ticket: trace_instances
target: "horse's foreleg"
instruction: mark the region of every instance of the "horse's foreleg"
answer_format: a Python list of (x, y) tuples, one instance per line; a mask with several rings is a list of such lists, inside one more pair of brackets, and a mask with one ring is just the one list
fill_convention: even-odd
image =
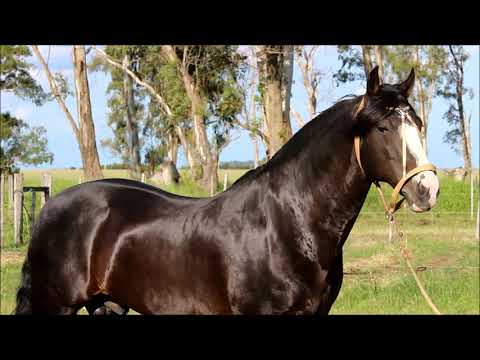
[(326, 279), (328, 286), (323, 296), (316, 313), (318, 315), (328, 315), (328, 314), (340, 291), (343, 279), (343, 258), (342, 253), (336, 256), (327, 276)]

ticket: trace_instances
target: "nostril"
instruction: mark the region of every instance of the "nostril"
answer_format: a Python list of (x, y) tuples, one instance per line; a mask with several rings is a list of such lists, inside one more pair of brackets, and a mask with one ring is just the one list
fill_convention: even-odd
[(417, 191), (419, 196), (428, 196), (429, 190), (428, 188), (423, 185), (424, 184), (419, 183), (417, 186)]

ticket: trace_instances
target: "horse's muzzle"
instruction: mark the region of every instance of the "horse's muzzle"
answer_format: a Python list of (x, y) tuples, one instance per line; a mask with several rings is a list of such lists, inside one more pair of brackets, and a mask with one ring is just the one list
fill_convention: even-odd
[(436, 204), (439, 193), (439, 180), (436, 174), (432, 171), (425, 171), (416, 175), (409, 181), (405, 185), (402, 191), (411, 209), (416, 212), (422, 212), (427, 211), (434, 207)]

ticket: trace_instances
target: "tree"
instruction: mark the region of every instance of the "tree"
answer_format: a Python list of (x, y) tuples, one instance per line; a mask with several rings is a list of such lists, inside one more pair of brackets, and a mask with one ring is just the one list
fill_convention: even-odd
[[(206, 189), (216, 189), (218, 185), (218, 163), (219, 151), (224, 145), (228, 138), (228, 133), (232, 126), (236, 115), (241, 111), (241, 96), (237, 84), (237, 77), (241, 75), (241, 70), (242, 59), (236, 51), (236, 47), (230, 46), (182, 46), (162, 45), (161, 51), (170, 64), (175, 65), (183, 82), (184, 88), (190, 102), (190, 111), (195, 137), (195, 144), (199, 154), (202, 167), (202, 176), (201, 185)], [(208, 138), (207, 131), (208, 124), (212, 126), (214, 136), (211, 144)]]
[(33, 101), (37, 106), (41, 105), (47, 101), (48, 95), (31, 75), (30, 72), (32, 65), (27, 62), (26, 58), (30, 57), (31, 53), (28, 46), (18, 45), (0, 45), (0, 93), (9, 91), (22, 99)]
[[(295, 50), (295, 59), (302, 75), (303, 84), (307, 93), (307, 106), (309, 117), (308, 121), (315, 117), (317, 110), (317, 103), (319, 95), (318, 92), (318, 87), (322, 78), (326, 75), (316, 67), (315, 60), (315, 56), (320, 46), (298, 46)], [(299, 126), (302, 126), (306, 123), (300, 114), (291, 106), (292, 113)]]
[(373, 48), (374, 48), (375, 58), (375, 62), (378, 67), (379, 67), (378, 72), (380, 79), (383, 79), (384, 77), (384, 66), (383, 53), (384, 51), (383, 46), (379, 45), (374, 45)]
[(282, 45), (278, 46), (266, 45), (256, 47), (256, 51), (259, 75), (259, 85), (263, 108), (266, 127), (266, 135), (268, 139), (267, 150), (268, 158), (271, 158), (288, 140), (292, 135), (292, 130), (290, 120), (290, 103), (293, 67), (293, 46)]
[[(83, 166), (84, 176), (86, 180), (90, 180), (103, 178), (96, 145), (95, 130), (91, 109), (90, 96), (87, 73), (86, 54), (84, 46), (73, 46), (72, 55), (75, 83), (75, 89), (78, 118), (78, 123), (76, 122), (65, 104), (66, 95), (62, 90), (57, 77), (52, 74), (37, 45), (32, 47), (33, 50), (40, 62), (45, 72), (52, 92), (56, 100), (66, 116), (71, 126), (78, 143), (81, 155)], [(66, 82), (62, 83), (65, 87)]]
[(359, 80), (366, 80), (371, 71), (375, 65), (379, 67), (379, 76), (382, 81), (385, 75), (384, 69), (385, 65), (384, 54), (385, 51), (384, 46), (378, 45), (363, 45), (358, 47), (347, 45), (342, 45), (337, 47), (338, 57), (342, 64), (341, 68), (333, 75), (337, 82), (337, 87), (340, 83), (344, 83)]
[[(189, 104), (182, 82), (179, 78), (177, 66), (166, 63), (160, 53), (159, 46), (145, 46), (142, 52), (142, 58), (139, 62), (140, 67), (136, 73), (123, 66), (119, 60), (112, 57), (102, 50), (94, 47), (99, 57), (91, 66), (97, 67), (99, 58), (109, 65), (129, 75), (132, 80), (148, 94), (150, 99), (145, 119), (145, 125), (142, 132), (143, 142), (147, 146), (145, 160), (153, 173), (156, 165), (163, 161), (163, 156), (168, 155), (172, 161), (176, 161), (176, 153), (178, 146), (177, 136), (185, 150), (185, 154), (193, 177), (196, 178), (197, 162), (196, 151), (189, 145), (192, 143), (185, 118), (188, 114)], [(117, 132), (114, 140), (110, 139), (106, 145), (110, 146), (115, 153), (120, 154), (124, 151), (126, 144), (121, 132)], [(115, 122), (120, 125), (123, 118), (119, 117)], [(165, 142), (166, 138), (169, 144)]]
[(449, 52), (448, 63), (446, 67), (444, 80), (438, 94), (447, 100), (450, 104), (448, 109), (444, 116), (450, 126), (450, 130), (447, 131), (444, 137), (444, 141), (450, 145), (458, 153), (462, 153), (464, 160), (464, 166), (467, 176), (471, 173), (472, 162), (471, 155), (470, 119), (467, 121), (465, 114), (463, 98), (465, 95), (469, 95), (470, 99), (473, 98), (473, 91), (464, 86), (464, 63), (468, 60), (469, 55), (462, 46), (454, 46), (450, 45), (448, 48)]
[[(130, 175), (133, 179), (140, 180), (141, 176), (141, 159), (140, 155), (141, 149), (140, 139), (141, 125), (143, 114), (143, 106), (144, 92), (133, 82), (131, 78), (126, 72), (119, 69), (104, 61), (98, 53), (89, 66), (91, 70), (95, 71), (100, 70), (110, 74), (111, 80), (107, 88), (107, 92), (110, 96), (108, 100), (108, 106), (110, 110), (108, 118), (108, 125), (112, 128), (115, 138), (102, 141), (102, 145), (109, 148), (114, 153), (120, 156), (124, 162), (128, 166)], [(105, 52), (110, 56), (116, 59), (122, 59), (121, 63), (123, 67), (137, 73), (144, 54), (144, 47), (140, 46), (116, 46), (110, 45), (105, 47)]]
[(446, 60), (446, 50), (441, 46), (391, 46), (365, 45), (357, 47), (343, 45), (338, 47), (339, 59), (343, 64), (334, 76), (337, 82), (337, 86), (342, 83), (358, 80), (364, 80), (372, 67), (374, 63), (372, 59), (375, 59), (375, 64), (382, 68), (384, 79), (388, 79), (390, 83), (407, 76), (413, 65), (416, 75), (415, 90), (412, 95), (412, 100), (417, 112), (423, 123), (421, 135), (424, 147), (427, 152), (427, 138), (428, 122), (433, 98), (436, 94), (436, 90), (441, 79)]
[(238, 118), (234, 120), (235, 125), (247, 131), (252, 142), (254, 155), (254, 160), (253, 164), (256, 169), (260, 162), (259, 151), (259, 146), (258, 139), (260, 138), (266, 148), (268, 148), (268, 139), (266, 138), (264, 130), (265, 122), (258, 112), (258, 108), (261, 103), (260, 97), (258, 95), (258, 77), (259, 77), (255, 53), (255, 49), (252, 45), (239, 50), (246, 59), (245, 64), (247, 65), (245, 75), (242, 79), (239, 80), (239, 86), (243, 101), (243, 105), (242, 110)]
[(424, 46), (414, 45), (412, 46), (389, 46), (385, 48), (386, 61), (389, 67), (389, 71), (397, 80), (406, 77), (412, 66), (414, 67), (416, 76), (415, 89), (411, 97), (416, 110), (423, 123), (421, 134), (424, 148), (428, 153), (427, 140), (429, 118), (432, 108), (432, 103), (433, 99), (437, 94), (437, 90), (444, 74), (448, 53), (443, 46)]
[[(110, 64), (127, 72), (136, 83), (144, 87), (155, 101), (154, 106), (158, 106), (159, 125), (166, 131), (170, 131), (170, 135), (176, 134), (185, 150), (190, 163), (200, 164), (201, 174), (201, 185), (207, 189), (216, 189), (218, 184), (218, 152), (229, 141), (228, 133), (234, 122), (234, 118), (241, 108), (241, 99), (236, 78), (241, 75), (241, 59), (236, 52), (236, 48), (231, 46), (169, 46), (148, 46), (147, 51), (147, 58), (154, 58), (142, 62), (139, 76), (126, 69), (100, 49), (95, 48)], [(210, 142), (207, 132), (209, 126), (213, 131), (213, 138)], [(190, 136), (193, 131), (193, 142)], [(166, 138), (174, 139), (173, 135)], [(190, 147), (191, 142), (194, 146)]]
[(367, 60), (364, 60), (363, 52), (364, 48), (347, 45), (341, 45), (337, 47), (338, 57), (341, 63), (341, 67), (332, 77), (336, 80), (337, 87), (342, 83), (352, 82), (358, 80), (367, 80), (369, 72), (367, 69), (372, 65)]
[(179, 144), (183, 147), (192, 178), (198, 179), (202, 176), (200, 157), (194, 145), (194, 138), (190, 118), (190, 104), (178, 66), (165, 59), (160, 46), (147, 46), (144, 58), (140, 61), (141, 75), (164, 100), (168, 106), (168, 110), (159, 103), (154, 95), (148, 105), (148, 114), (147, 118), (148, 126), (152, 131), (147, 131), (152, 137), (149, 143), (156, 143), (164, 149), (158, 151), (151, 148), (148, 150), (162, 153), (176, 166)]
[(19, 164), (28, 165), (39, 165), (45, 163), (51, 164), (54, 158), (52, 153), (48, 151), (48, 141), (46, 137), (46, 129), (43, 127), (35, 127), (31, 128), (22, 120), (12, 116), (9, 112), (0, 113), (0, 173), (12, 173), (18, 171)]

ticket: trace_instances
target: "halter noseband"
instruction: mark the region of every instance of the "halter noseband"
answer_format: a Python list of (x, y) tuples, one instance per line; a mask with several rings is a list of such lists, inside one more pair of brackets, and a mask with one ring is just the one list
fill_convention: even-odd
[[(389, 214), (393, 214), (400, 206), (404, 199), (401, 199), (398, 203), (397, 200), (401, 190), (407, 181), (411, 179), (414, 176), (424, 171), (432, 171), (436, 174), (436, 167), (430, 163), (419, 166), (406, 173), (406, 145), (404, 129), (405, 121), (409, 116), (405, 108), (398, 108), (394, 110), (400, 114), (402, 121), (402, 154), (403, 176), (399, 181), (395, 187), (392, 194), (390, 203), (388, 207), (383, 197), (378, 181), (373, 181), (380, 193), (386, 210)], [(354, 149), (357, 162), (364, 176), (367, 177), (361, 163), (360, 152), (360, 136), (356, 135), (354, 138)], [(355, 119), (365, 106), (365, 97), (363, 97), (359, 106), (354, 115)]]

